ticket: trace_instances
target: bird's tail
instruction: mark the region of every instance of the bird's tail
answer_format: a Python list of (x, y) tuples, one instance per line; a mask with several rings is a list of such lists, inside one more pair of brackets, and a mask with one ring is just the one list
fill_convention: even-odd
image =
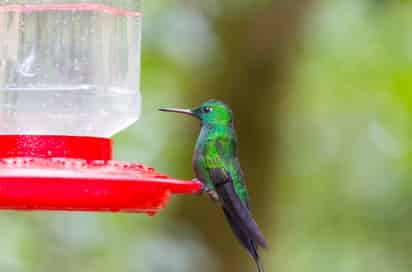
[(252, 240), (248, 238), (247, 234), (243, 233), (241, 229), (236, 223), (233, 217), (227, 212), (225, 208), (223, 208), (224, 213), (226, 217), (233, 232), (244, 248), (246, 248), (249, 254), (253, 259), (255, 263), (257, 268), (257, 272), (264, 272), (264, 268), (262, 263), (261, 262), (257, 247), (255, 242)]
[(261, 262), (259, 258), (257, 260), (255, 259), (256, 264), (257, 268), (257, 271), (260, 272), (264, 272), (264, 268), (262, 263)]
[(232, 182), (228, 182), (215, 187), (223, 203), (223, 210), (233, 232), (243, 246), (253, 258), (257, 266), (258, 272), (265, 272), (259, 258), (258, 250), (258, 246), (265, 248), (267, 248), (267, 243), (264, 237), (252, 216), (249, 209), (239, 198), (236, 193)]
[(258, 249), (256, 243), (247, 236), (241, 229), (237, 223), (234, 217), (232, 217), (228, 211), (224, 208), (223, 209), (224, 213), (233, 232), (242, 245), (247, 250), (249, 254), (254, 260), (256, 264), (258, 272), (264, 272), (264, 269), (260, 259), (260, 257), (258, 253)]

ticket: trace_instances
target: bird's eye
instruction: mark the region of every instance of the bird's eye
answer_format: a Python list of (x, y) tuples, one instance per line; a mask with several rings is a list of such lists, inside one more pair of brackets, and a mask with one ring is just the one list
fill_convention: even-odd
[(213, 111), (214, 110), (210, 107), (204, 107), (203, 110), (204, 113), (208, 113)]

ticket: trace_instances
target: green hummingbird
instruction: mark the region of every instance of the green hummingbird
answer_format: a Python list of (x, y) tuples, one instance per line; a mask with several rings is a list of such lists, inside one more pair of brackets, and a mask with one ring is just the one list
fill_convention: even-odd
[(195, 148), (193, 159), (193, 166), (197, 180), (201, 181), (204, 186), (204, 191), (207, 192), (211, 199), (218, 201), (221, 205), (224, 213), (233, 232), (243, 246), (253, 258), (256, 263), (259, 272), (263, 272), (263, 267), (260, 261), (258, 251), (258, 247), (267, 248), (267, 243), (265, 238), (252, 216), (249, 206), (248, 194), (244, 176), (237, 157), (237, 138), (233, 121), (233, 114), (229, 107), (222, 102), (217, 100), (208, 100), (200, 106), (192, 109), (161, 108), (160, 111), (181, 113), (195, 117), (201, 121), (201, 130)]

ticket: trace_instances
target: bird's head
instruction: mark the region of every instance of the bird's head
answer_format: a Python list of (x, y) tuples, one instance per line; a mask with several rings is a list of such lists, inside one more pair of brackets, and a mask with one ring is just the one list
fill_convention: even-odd
[(198, 107), (191, 109), (185, 109), (165, 108), (161, 108), (160, 111), (169, 112), (173, 112), (185, 114), (195, 117), (201, 120), (202, 124), (213, 125), (228, 125), (232, 123), (232, 112), (228, 106), (222, 102), (218, 100), (208, 100), (202, 104)]

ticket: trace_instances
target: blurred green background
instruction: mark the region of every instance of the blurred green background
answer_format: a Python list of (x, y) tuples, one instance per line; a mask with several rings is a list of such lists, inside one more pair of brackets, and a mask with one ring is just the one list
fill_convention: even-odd
[[(240, 159), (248, 181), (253, 212), (270, 242), (270, 250), (261, 253), (268, 272), (411, 271), (412, 227), (411, 141), (412, 85), (412, 4), (408, 1), (370, 0), (288, 1), (224, 0), (146, 1), (142, 3), (145, 15), (142, 57), (142, 89), (144, 101), (142, 118), (132, 127), (116, 137), (116, 159), (144, 162), (173, 177), (192, 179), (191, 158), (199, 124), (193, 119), (155, 111), (160, 106), (192, 107), (209, 98), (222, 99), (232, 106), (240, 141)], [(0, 220), (0, 271), (11, 272), (87, 272), (152, 271), (156, 272), (215, 271), (254, 271), (254, 265), (229, 231), (221, 211), (205, 197), (195, 196), (174, 197), (169, 207), (155, 217), (125, 214), (39, 213), (2, 213)]]

